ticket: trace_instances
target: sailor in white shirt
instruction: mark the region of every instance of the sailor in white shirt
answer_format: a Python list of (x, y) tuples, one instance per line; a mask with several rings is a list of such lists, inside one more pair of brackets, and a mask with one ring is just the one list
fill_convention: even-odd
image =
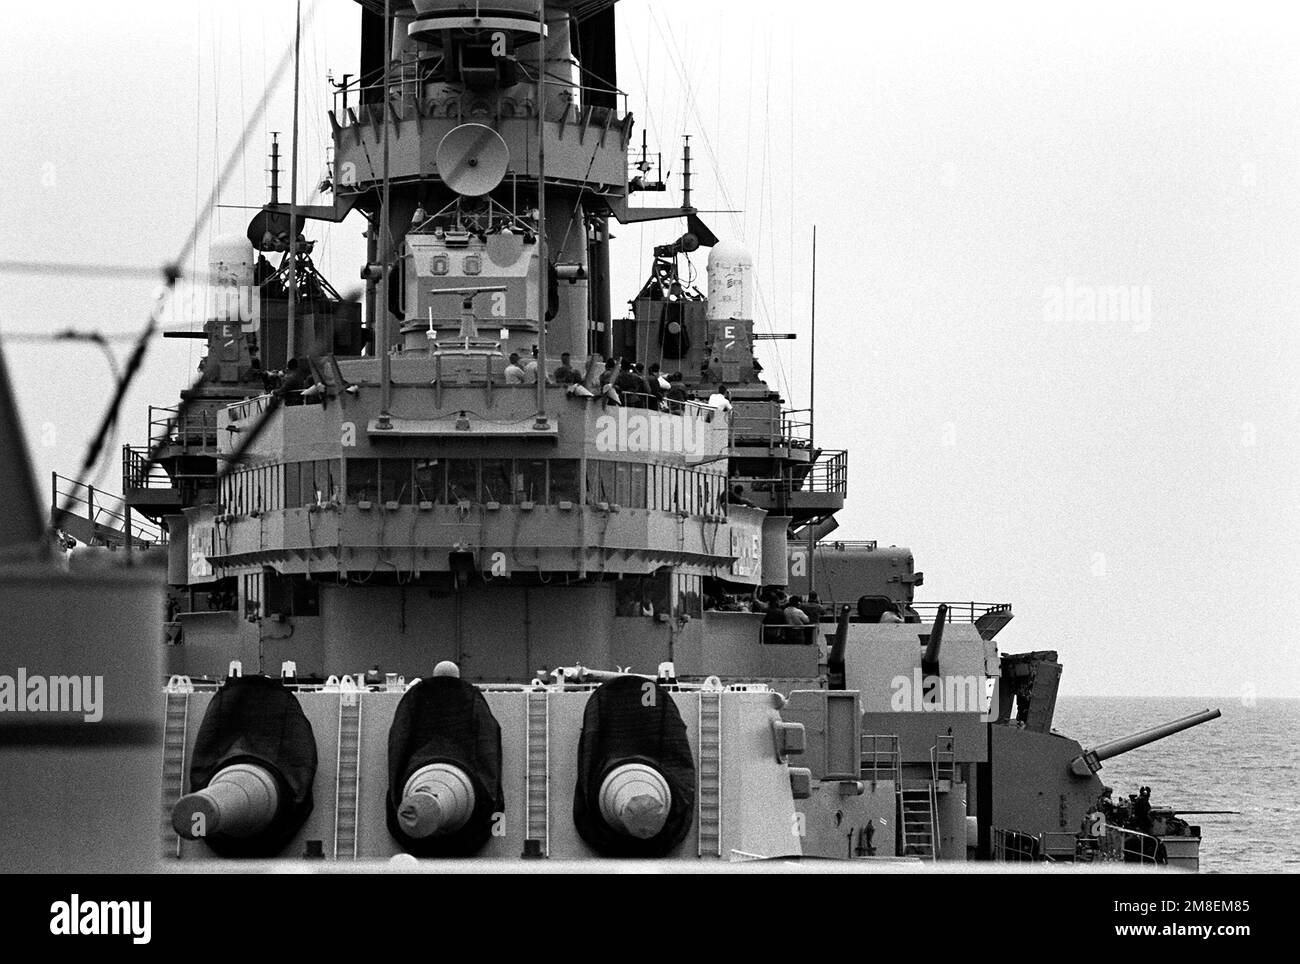
[(708, 405), (720, 412), (731, 412), (733, 408), (730, 400), (728, 388), (724, 386), (718, 389), (715, 393), (711, 395), (708, 401)]
[(519, 384), (524, 384), (526, 380), (525, 372), (520, 365), (520, 356), (516, 353), (512, 352), (509, 356), (509, 363), (504, 370), (505, 382), (508, 385)]

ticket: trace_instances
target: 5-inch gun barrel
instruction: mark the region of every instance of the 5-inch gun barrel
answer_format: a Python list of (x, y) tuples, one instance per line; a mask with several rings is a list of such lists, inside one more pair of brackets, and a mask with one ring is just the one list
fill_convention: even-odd
[(1221, 713), (1218, 709), (1202, 711), (1143, 730), (1118, 739), (1101, 744), (1087, 751), (1072, 762), (1071, 769), (1076, 775), (1087, 776), (1098, 771), (1103, 761), (1165, 738), (1182, 731), (1220, 717)]

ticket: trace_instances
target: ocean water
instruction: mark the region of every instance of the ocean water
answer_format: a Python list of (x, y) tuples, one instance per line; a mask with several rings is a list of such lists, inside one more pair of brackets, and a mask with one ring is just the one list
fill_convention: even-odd
[(1151, 785), (1153, 803), (1184, 809), (1241, 811), (1234, 816), (1189, 816), (1184, 819), (1202, 827), (1201, 872), (1300, 872), (1300, 699), (1259, 699), (1246, 706), (1239, 698), (1081, 697), (1060, 697), (1053, 728), (1087, 747), (1206, 708), (1220, 708), (1223, 717), (1105, 762), (1099, 775), (1118, 797), (1137, 792), (1140, 785)]

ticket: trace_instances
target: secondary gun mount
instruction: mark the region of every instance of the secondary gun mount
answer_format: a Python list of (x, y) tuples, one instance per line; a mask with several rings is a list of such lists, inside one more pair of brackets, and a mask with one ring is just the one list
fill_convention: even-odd
[(1105, 743), (1086, 751), (1071, 762), (1070, 768), (1073, 775), (1086, 778), (1099, 771), (1103, 761), (1165, 738), (1174, 734), (1220, 717), (1222, 713), (1218, 709), (1202, 711)]
[(939, 657), (942, 643), (944, 628), (948, 618), (948, 607), (946, 603), (939, 605), (932, 630), (928, 638), (922, 660), (922, 671), (924, 676), (933, 676), (938, 674), (939, 664)]

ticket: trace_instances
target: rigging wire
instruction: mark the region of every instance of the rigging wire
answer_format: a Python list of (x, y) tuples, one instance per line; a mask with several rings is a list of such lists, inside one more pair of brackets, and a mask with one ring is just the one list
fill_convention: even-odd
[[(242, 160), (249, 134), (262, 118), (266, 100), (243, 128), (238, 143), (222, 167), (205, 204), (187, 236), (176, 258), (163, 268), (164, 284), (141, 331), (98, 427), (87, 448), (77, 479), (78, 485), (82, 485), (94, 469), (110, 435), (116, 431), (117, 417), (126, 394), (139, 371), (148, 348), (158, 328), (166, 296), (181, 275), (181, 266), (194, 254), (197, 240), (204, 227), (210, 220), (220, 193)], [(182, 421), (195, 395), (194, 390), (207, 378), (205, 373), (195, 380), (171, 420), (172, 424)], [(284, 53), (271, 76), (271, 86), (277, 86), (293, 59), (293, 49), (291, 45)], [(152, 445), (145, 464), (145, 473), (152, 468), (169, 432), (165, 433)], [(312, 2), (306, 15), (306, 22), (313, 20), (318, 3)], [(61, 510), (67, 513), (71, 504), (71, 495), (66, 498)]]
[[(732, 210), (736, 207), (720, 175), (721, 165), (700, 113), (689, 74), (681, 58), (676, 38), (669, 21), (661, 28), (657, 15), (650, 9), (651, 19), (670, 55), (670, 59), (686, 92), (685, 102), (690, 108), (710, 161), (714, 169), (719, 191), (727, 208)], [(761, 322), (771, 334), (776, 334), (766, 296), (766, 289), (755, 273), (754, 284), (756, 307), (756, 322)], [(785, 393), (789, 395), (789, 382), (779, 350), (774, 353), (780, 385), (784, 386)], [(728, 211), (733, 229), (743, 238), (747, 237), (742, 224), (733, 212)], [(747, 206), (744, 213), (747, 219), (748, 213)], [(748, 180), (748, 164), (745, 174)], [(751, 50), (751, 76), (752, 72), (752, 54)]]

